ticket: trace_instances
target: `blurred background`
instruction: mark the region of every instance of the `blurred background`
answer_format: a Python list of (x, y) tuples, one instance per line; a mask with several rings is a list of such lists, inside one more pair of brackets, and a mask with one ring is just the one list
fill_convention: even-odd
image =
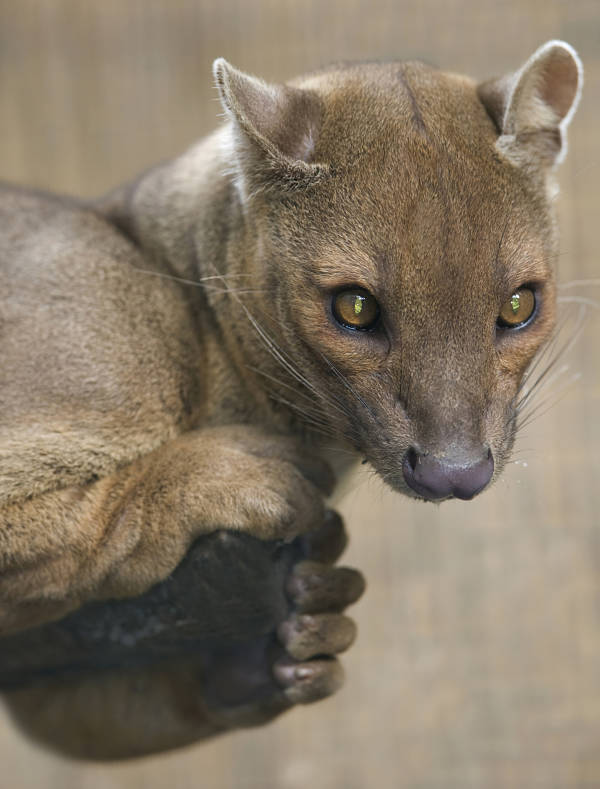
[(96, 195), (160, 160), (176, 154), (215, 126), (220, 109), (211, 82), (211, 60), (222, 55), (241, 68), (278, 81), (337, 59), (421, 58), (445, 68), (483, 78), (515, 69), (547, 38), (564, 38), (579, 51), (587, 71), (583, 99), (570, 131), (570, 152), (560, 171), (562, 244), (559, 265), (565, 341), (574, 333), (581, 309), (586, 311), (583, 333), (556, 369), (569, 366), (539, 395), (540, 413), (519, 438), (515, 460), (496, 487), (471, 503), (417, 504), (393, 495), (365, 472), (341, 504), (352, 536), (346, 560), (366, 573), (369, 591), (354, 611), (359, 627), (358, 641), (346, 657), (347, 685), (335, 698), (295, 711), (265, 729), (238, 733), (166, 756), (111, 766), (70, 763), (29, 744), (0, 711), (0, 788), (5, 789), (150, 789), (198, 787), (244, 789), (471, 789), (600, 787), (600, 321), (598, 311), (599, 243), (600, 3), (588, 0), (168, 0), (0, 0), (0, 174), (5, 179), (80, 195)]

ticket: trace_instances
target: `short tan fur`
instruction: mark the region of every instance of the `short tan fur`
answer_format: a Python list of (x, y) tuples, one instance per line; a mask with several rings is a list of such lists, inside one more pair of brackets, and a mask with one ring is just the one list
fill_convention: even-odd
[[(524, 373), (555, 324), (555, 168), (566, 150), (566, 130), (580, 95), (580, 60), (568, 44), (548, 41), (515, 73), (483, 84), (415, 62), (339, 64), (283, 85), (269, 85), (218, 60), (213, 70), (227, 119), (219, 130), (179, 157), (91, 204), (5, 186), (0, 192), (0, 360), (0, 633), (12, 633), (62, 616), (91, 600), (140, 595), (175, 569), (193, 540), (218, 528), (240, 530), (263, 539), (288, 538), (320, 525), (333, 480), (325, 459), (329, 446), (368, 460), (387, 483), (400, 492), (423, 498), (470, 497), (500, 474), (515, 439), (519, 392)], [(108, 758), (172, 747), (247, 720), (242, 716), (217, 724), (201, 704), (202, 689), (193, 673), (160, 671), (133, 678), (117, 674), (59, 689), (20, 691), (8, 697), (17, 718), (39, 738), (73, 753)], [(380, 319), (371, 331), (355, 331), (338, 323), (331, 308), (337, 292), (358, 287), (375, 297)], [(513, 331), (498, 325), (498, 314), (515, 291), (525, 286), (535, 292), (536, 312), (528, 324)], [(144, 686), (143, 705), (127, 703), (136, 682)], [(200, 701), (190, 713), (188, 699), (195, 693)]]

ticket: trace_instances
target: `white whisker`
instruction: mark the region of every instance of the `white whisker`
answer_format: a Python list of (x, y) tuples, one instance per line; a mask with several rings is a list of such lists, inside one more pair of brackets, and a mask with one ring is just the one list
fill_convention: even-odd
[(320, 355), (332, 370), (342, 383), (354, 396), (361, 404), (374, 420), (375, 419), (375, 415), (371, 408), (358, 392), (353, 388), (347, 379), (325, 355), (321, 353)]
[(542, 416), (557, 405), (564, 397), (575, 382), (581, 378), (581, 373), (575, 373), (561, 385), (556, 391), (552, 392), (544, 399), (537, 403), (533, 409), (525, 415), (524, 419), (519, 424), (519, 430), (523, 429), (533, 421)]
[[(574, 331), (571, 337), (554, 355), (548, 364), (537, 377), (531, 386), (527, 383), (531, 376), (531, 372), (525, 377), (518, 392), (525, 390), (525, 394), (519, 399), (515, 405), (515, 409), (518, 413), (523, 407), (527, 401), (531, 399), (532, 394), (537, 390), (563, 356), (569, 353), (581, 335), (584, 327), (584, 321), (586, 308), (585, 305), (581, 305), (577, 318)], [(564, 329), (565, 323), (563, 323), (553, 339), (551, 344), (556, 345), (556, 338), (560, 332)], [(547, 355), (547, 349), (542, 349), (541, 356)]]
[(591, 287), (600, 286), (600, 278), (594, 278), (590, 279), (586, 279), (574, 280), (564, 283), (559, 284), (557, 287), (560, 290), (573, 288), (578, 287)]
[(595, 300), (584, 297), (570, 296), (572, 297), (558, 297), (557, 300), (558, 303), (576, 303), (592, 307), (593, 309), (600, 310), (600, 302)]

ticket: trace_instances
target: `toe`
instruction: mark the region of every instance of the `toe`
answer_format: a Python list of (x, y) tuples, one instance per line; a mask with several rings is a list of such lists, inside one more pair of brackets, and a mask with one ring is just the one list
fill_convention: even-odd
[(323, 658), (302, 663), (296, 663), (284, 658), (276, 663), (273, 668), (274, 677), (281, 687), (287, 700), (294, 704), (310, 703), (321, 699), (333, 694), (342, 686), (344, 679), (344, 674), (341, 664), (334, 658)]
[(365, 582), (361, 573), (354, 569), (343, 567), (332, 567), (312, 561), (304, 561), (296, 565), (286, 584), (286, 590), (299, 613), (310, 613), (340, 611), (358, 600), (364, 592)]
[(328, 564), (333, 564), (345, 550), (348, 540), (343, 521), (339, 514), (333, 510), (327, 510), (321, 527), (305, 535), (301, 539), (307, 558)]
[(345, 616), (338, 614), (325, 613), (316, 615), (293, 615), (278, 627), (278, 636), (280, 641), (290, 655), (297, 660), (303, 660), (320, 655), (332, 655), (344, 651), (349, 648), (355, 639), (356, 633), (356, 626), (352, 620)]

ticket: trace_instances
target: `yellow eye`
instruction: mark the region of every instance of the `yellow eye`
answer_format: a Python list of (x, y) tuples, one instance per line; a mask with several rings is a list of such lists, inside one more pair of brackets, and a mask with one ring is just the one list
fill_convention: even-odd
[(367, 291), (359, 287), (341, 291), (334, 295), (332, 303), (333, 315), (338, 322), (345, 327), (364, 331), (373, 328), (379, 319), (380, 310), (377, 300)]
[(515, 291), (510, 298), (503, 304), (497, 321), (498, 325), (504, 328), (514, 328), (519, 327), (527, 323), (531, 318), (535, 312), (536, 302), (534, 291), (528, 287), (523, 287)]

